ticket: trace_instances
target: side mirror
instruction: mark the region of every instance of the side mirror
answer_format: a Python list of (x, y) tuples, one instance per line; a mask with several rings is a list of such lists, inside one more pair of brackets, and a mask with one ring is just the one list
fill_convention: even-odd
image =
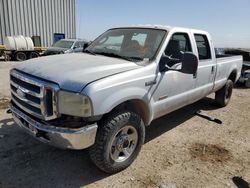
[(190, 52), (186, 52), (183, 54), (182, 63), (182, 67), (180, 71), (181, 72), (188, 74), (192, 74), (195, 75), (197, 71), (198, 65), (198, 59), (196, 55)]
[(165, 72), (169, 70), (174, 70), (178, 71), (175, 69), (171, 69), (171, 66), (178, 63), (181, 63), (181, 60), (180, 59), (172, 58), (169, 56), (165, 55), (165, 53), (164, 53), (161, 58), (159, 64), (159, 71), (161, 72)]
[(73, 46), (73, 50), (77, 48), (76, 46)]
[(83, 47), (83, 51), (88, 47), (90, 43), (86, 42), (88, 43), (84, 43)]
[[(195, 75), (197, 71), (198, 65), (198, 59), (195, 54), (194, 54), (190, 52), (184, 52), (181, 59), (172, 58), (163, 54), (159, 63), (159, 71), (161, 72), (165, 72), (169, 70), (172, 70), (182, 72), (182, 73), (191, 74)], [(181, 67), (180, 69), (170, 68), (174, 65), (176, 65), (179, 64), (181, 65)]]

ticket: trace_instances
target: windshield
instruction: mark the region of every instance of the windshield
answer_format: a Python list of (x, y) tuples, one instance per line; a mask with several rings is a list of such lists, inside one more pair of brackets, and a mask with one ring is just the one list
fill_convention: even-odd
[(57, 42), (52, 45), (53, 47), (66, 48), (68, 49), (72, 47), (70, 46), (72, 46), (74, 42), (72, 41), (61, 40)]
[(165, 35), (166, 31), (154, 29), (149, 29), (139, 28), (135, 29), (131, 28), (125, 28), (123, 29), (117, 29), (109, 30), (95, 40), (87, 49), (87, 51), (97, 54), (99, 54), (116, 57), (120, 57), (125, 59), (138, 60), (148, 59), (150, 60), (154, 58), (156, 54)]

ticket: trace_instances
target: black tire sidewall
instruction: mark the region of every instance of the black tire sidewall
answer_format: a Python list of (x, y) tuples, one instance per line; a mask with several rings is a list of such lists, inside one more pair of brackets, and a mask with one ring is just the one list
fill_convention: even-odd
[[(145, 127), (143, 122), (140, 116), (133, 112), (127, 111), (117, 113), (112, 113), (106, 117), (105, 117), (103, 121), (99, 122), (99, 127), (97, 132), (96, 141), (94, 145), (90, 149), (90, 156), (92, 160), (96, 165), (98, 167), (103, 171), (107, 173), (115, 173), (125, 169), (135, 160), (139, 153), (144, 142), (145, 138)], [(110, 147), (112, 143), (114, 137), (120, 129), (127, 125), (133, 126), (137, 130), (138, 136), (138, 141), (136, 147), (133, 152), (129, 158), (122, 162), (116, 162), (111, 158), (110, 153)]]
[[(227, 106), (227, 105), (229, 102), (231, 98), (233, 88), (233, 84), (232, 80), (227, 80), (227, 81), (223, 88), (222, 88), (216, 92), (215, 99), (217, 103), (220, 107), (224, 107)], [(226, 94), (229, 89), (230, 91), (229, 90), (230, 94), (229, 97), (226, 97)]]
[[(106, 141), (105, 148), (107, 148), (104, 155), (108, 163), (112, 164), (114, 168), (118, 168), (124, 166), (124, 165), (127, 166), (126, 164), (131, 164), (135, 159), (140, 151), (142, 145), (143, 145), (145, 137), (145, 130), (144, 125), (140, 118), (140, 122), (136, 121), (136, 119), (133, 119), (133, 116), (137, 116), (139, 115), (132, 113), (134, 112), (129, 112), (130, 114), (130, 118), (128, 119), (124, 119), (121, 121), (117, 122), (117, 126), (112, 130), (111, 130), (109, 139)], [(128, 159), (122, 162), (116, 163), (118, 162), (113, 161), (113, 159), (111, 158), (109, 150), (112, 143), (114, 137), (122, 127), (127, 126), (125, 125), (130, 125), (134, 127), (137, 131), (138, 135), (138, 141), (136, 147), (134, 151)]]
[[(230, 80), (228, 80), (225, 86), (224, 95), (224, 102), (226, 106), (229, 102), (231, 98), (232, 94), (233, 86), (233, 82)], [(229, 97), (226, 96), (227, 91), (228, 92), (230, 92), (229, 95)]]
[[(15, 60), (20, 61), (28, 60), (27, 59), (27, 55), (23, 52), (17, 52), (15, 55)], [(20, 55), (24, 56), (25, 58), (24, 59), (20, 59)]]
[(29, 59), (35, 58), (39, 57), (39, 54), (36, 52), (30, 52), (29, 55)]

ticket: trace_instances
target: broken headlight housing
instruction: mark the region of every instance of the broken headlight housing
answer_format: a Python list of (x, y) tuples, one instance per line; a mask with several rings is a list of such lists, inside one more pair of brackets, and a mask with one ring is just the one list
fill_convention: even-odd
[(59, 91), (58, 96), (58, 105), (59, 113), (73, 116), (84, 117), (90, 117), (92, 114), (91, 102), (89, 98), (89, 97), (82, 95), (78, 93), (69, 92), (65, 91)]

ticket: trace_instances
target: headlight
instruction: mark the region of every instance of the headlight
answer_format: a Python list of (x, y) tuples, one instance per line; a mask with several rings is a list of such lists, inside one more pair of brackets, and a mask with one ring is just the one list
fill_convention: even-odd
[(59, 113), (64, 114), (75, 116), (83, 117), (87, 117), (91, 116), (91, 103), (89, 98), (80, 94), (69, 92), (63, 91), (59, 91), (58, 98), (58, 103)]
[(70, 49), (63, 52), (66, 53), (64, 54), (70, 53), (73, 51)]

